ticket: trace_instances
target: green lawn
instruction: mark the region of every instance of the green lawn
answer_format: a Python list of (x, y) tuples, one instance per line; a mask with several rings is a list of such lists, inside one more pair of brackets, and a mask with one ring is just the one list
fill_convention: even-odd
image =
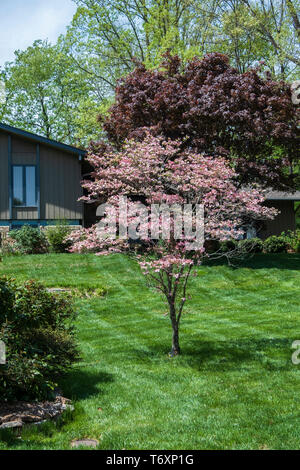
[(300, 367), (291, 363), (291, 343), (300, 337), (300, 255), (260, 255), (236, 269), (220, 265), (199, 268), (198, 276), (191, 281), (191, 298), (182, 321), (181, 338), (182, 356), (170, 360), (167, 354), (170, 348), (171, 331), (164, 304), (157, 294), (146, 287), (145, 281), (134, 263), (122, 255), (100, 258), (90, 255), (43, 255), (7, 258), (0, 264), (0, 273), (11, 275), (19, 279), (35, 278), (52, 287), (65, 286), (85, 287), (107, 286), (108, 292), (106, 298), (76, 299), (79, 315), (77, 323), (82, 360), (62, 383), (65, 395), (75, 400), (76, 409), (73, 418), (67, 417), (64, 422), (24, 430), (21, 439), (10, 433), (1, 434), (0, 449), (68, 449), (73, 439), (87, 437), (100, 439), (100, 449), (300, 449), (300, 413), (299, 409)]

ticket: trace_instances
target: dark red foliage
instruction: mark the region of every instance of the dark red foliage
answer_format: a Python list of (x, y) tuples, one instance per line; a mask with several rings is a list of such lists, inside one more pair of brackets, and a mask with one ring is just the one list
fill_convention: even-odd
[(184, 67), (178, 57), (167, 55), (159, 70), (150, 71), (141, 65), (119, 83), (116, 92), (116, 104), (111, 107), (109, 117), (104, 120), (104, 127), (110, 141), (119, 147), (126, 138), (142, 138), (146, 128), (151, 128), (152, 133), (175, 139), (183, 139), (184, 146), (209, 154), (226, 155), (234, 161), (243, 183), (256, 180), (277, 188), (296, 185), (295, 171), (299, 157), (297, 145), (297, 121), (300, 116), (296, 106), (292, 103), (290, 85), (282, 81), (277, 82), (263, 76), (259, 69), (250, 70), (242, 74), (229, 65), (229, 58), (219, 53), (212, 53), (201, 59), (195, 58)]

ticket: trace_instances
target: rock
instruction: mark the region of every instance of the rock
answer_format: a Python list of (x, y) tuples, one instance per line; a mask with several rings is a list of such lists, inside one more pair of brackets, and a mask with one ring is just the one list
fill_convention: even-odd
[(24, 425), (23, 424), (21, 420), (17, 420), (15, 421), (11, 421), (4, 423), (0, 425), (0, 430), (5, 429), (20, 428)]
[(43, 420), (41, 421), (40, 421), (32, 423), (32, 425), (36, 425), (37, 426), (43, 424), (47, 422), (47, 420)]
[(47, 291), (50, 293), (69, 293), (70, 291), (70, 289), (66, 288), (47, 288)]
[(85, 447), (90, 447), (95, 448), (98, 446), (99, 442), (98, 440), (94, 439), (82, 439), (78, 440), (74, 440), (71, 442), (71, 446), (72, 448)]
[(40, 424), (50, 419), (54, 419), (58, 417), (67, 409), (74, 410), (74, 408), (71, 404), (71, 401), (57, 394), (56, 398), (54, 402), (22, 402), (0, 403), (0, 429), (12, 427), (21, 427), (25, 424)]

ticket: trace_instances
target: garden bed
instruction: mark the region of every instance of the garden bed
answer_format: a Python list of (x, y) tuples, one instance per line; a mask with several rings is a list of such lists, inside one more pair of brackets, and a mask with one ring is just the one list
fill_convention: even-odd
[(54, 402), (47, 401), (43, 402), (26, 402), (22, 401), (0, 404), (0, 429), (15, 428), (20, 428), (27, 424), (40, 424), (48, 420), (58, 418), (66, 409), (72, 409), (71, 401), (59, 395), (58, 394)]

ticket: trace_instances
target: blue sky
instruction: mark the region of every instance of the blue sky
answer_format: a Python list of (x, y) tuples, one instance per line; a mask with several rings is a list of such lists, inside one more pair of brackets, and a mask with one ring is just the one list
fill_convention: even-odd
[(0, 0), (0, 67), (7, 61), (14, 60), (14, 51), (18, 49), (24, 49), (31, 45), (35, 39), (48, 39), (52, 42), (55, 42), (58, 36), (65, 31), (66, 26), (69, 24), (76, 10), (76, 4), (71, 0)]

